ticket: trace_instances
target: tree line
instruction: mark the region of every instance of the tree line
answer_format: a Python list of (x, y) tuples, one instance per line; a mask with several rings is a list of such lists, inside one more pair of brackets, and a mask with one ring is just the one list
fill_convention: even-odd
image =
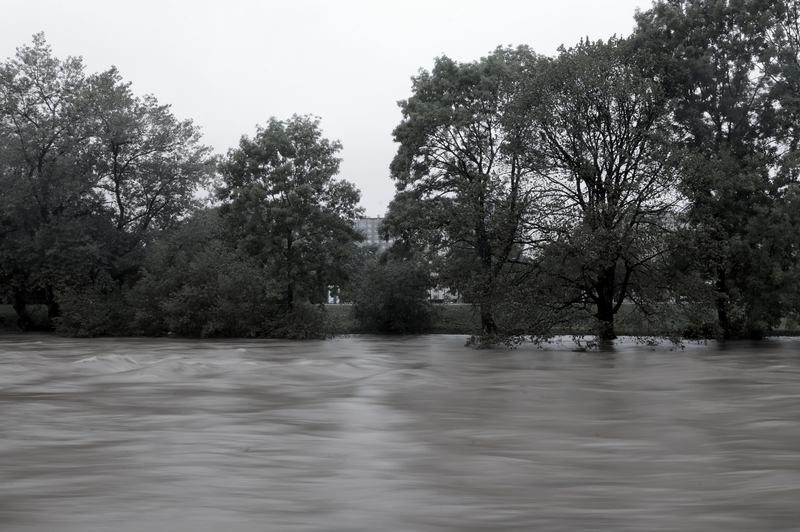
[[(220, 158), (202, 144), (199, 129), (189, 121), (180, 121), (152, 96), (137, 98), (115, 69), (87, 76), (80, 58), (56, 59), (41, 34), (0, 67), (0, 297), (14, 307), (19, 329), (54, 328), (65, 335), (92, 336), (106, 334), (163, 334), (167, 332), (191, 336), (251, 336), (316, 337), (328, 330), (320, 307), (330, 286), (346, 285), (359, 236), (351, 221), (361, 214), (358, 189), (338, 178), (340, 144), (323, 138), (317, 117), (295, 115), (286, 121), (272, 119), (251, 138), (243, 135), (239, 147)], [(35, 304), (46, 306), (48, 320), (34, 320), (28, 310)], [(202, 190), (211, 191), (211, 202), (201, 199)]]
[(403, 119), (393, 134), (400, 147), (390, 169), (398, 190), (382, 230), (405, 243), (408, 258), (434, 265), (438, 282), (466, 294), (480, 312), (481, 330), (475, 342), (515, 341), (528, 336), (540, 338), (579, 322), (591, 327), (601, 340), (616, 338), (616, 317), (623, 314), (643, 336), (762, 337), (798, 312), (798, 144), (800, 32), (798, 26), (798, 2), (767, 0), (662, 0), (636, 15), (633, 35), (560, 48), (557, 57), (541, 57), (526, 47), (500, 48), (478, 61), (461, 64), (443, 55), (413, 78), (413, 95), (400, 103)]
[[(636, 12), (633, 35), (561, 47), (556, 57), (542, 57), (527, 47), (499, 48), (478, 61), (460, 63), (444, 56), (412, 78), (412, 95), (399, 103), (403, 118), (393, 133), (399, 149), (389, 169), (398, 189), (380, 231), (397, 242), (381, 256), (362, 246), (352, 220), (362, 215), (357, 188), (338, 178), (340, 143), (323, 138), (317, 117), (295, 116), (283, 121), (273, 118), (224, 156), (213, 156), (191, 121), (179, 121), (152, 96), (137, 98), (115, 69), (87, 76), (79, 59), (57, 60), (40, 34), (0, 68), (0, 296), (14, 307), (20, 329), (37, 327), (27, 310), (33, 302), (46, 306), (50, 323), (66, 335), (177, 333), (192, 336), (248, 336), (315, 337), (333, 330), (322, 305), (332, 287), (353, 304), (354, 317), (365, 327), (391, 332), (425, 331), (436, 312), (425, 299), (425, 288), (435, 285), (451, 288), (473, 305), (481, 323), (472, 340), (476, 345), (544, 338), (567, 331), (591, 332), (606, 340), (630, 329), (641, 336), (760, 338), (800, 311), (798, 152), (800, 104), (800, 2), (793, 0), (657, 0), (649, 10)], [(211, 190), (210, 200), (200, 200), (200, 190)]]

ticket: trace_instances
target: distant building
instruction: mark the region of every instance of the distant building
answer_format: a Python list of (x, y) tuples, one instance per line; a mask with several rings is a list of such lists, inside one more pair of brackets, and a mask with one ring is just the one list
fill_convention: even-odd
[(461, 297), (458, 292), (452, 293), (449, 288), (443, 287), (437, 287), (428, 290), (429, 299), (434, 302), (449, 303), (461, 303)]
[(377, 245), (381, 252), (386, 250), (394, 243), (395, 239), (383, 240), (381, 239), (378, 233), (378, 227), (382, 219), (379, 217), (375, 218), (365, 218), (355, 220), (355, 227), (366, 236), (365, 240), (361, 245)]
[[(378, 232), (378, 228), (382, 220), (381, 216), (374, 218), (368, 218), (358, 219), (354, 222), (357, 229), (365, 236), (365, 240), (359, 245), (376, 245), (381, 252), (387, 250), (395, 241), (396, 239), (382, 240)], [(460, 302), (460, 294), (451, 294), (448, 288), (437, 287), (433, 289), (428, 290), (428, 296), (431, 301), (450, 303)], [(327, 301), (331, 304), (338, 304), (340, 301), (336, 287), (329, 287)]]
[[(378, 227), (381, 221), (381, 216), (374, 218), (370, 218), (356, 219), (354, 223), (355, 227), (365, 236), (365, 240), (358, 245), (376, 245), (381, 252), (386, 250), (394, 243), (395, 239), (382, 240), (378, 233)], [(329, 303), (337, 304), (341, 302), (338, 295), (338, 288), (334, 287), (329, 287), (327, 300)]]

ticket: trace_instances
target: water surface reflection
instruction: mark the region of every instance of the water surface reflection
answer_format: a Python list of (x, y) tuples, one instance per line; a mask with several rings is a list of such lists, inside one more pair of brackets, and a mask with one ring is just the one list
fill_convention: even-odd
[(74, 340), (49, 336), (0, 336), (0, 530), (58, 531), (280, 531), (695, 530), (800, 530), (800, 340), (782, 339), (717, 346), (688, 345), (686, 351), (652, 350), (624, 341), (603, 352), (576, 353), (568, 347), (474, 350), (463, 348), (463, 337), (436, 336), (407, 338), (353, 337), (321, 342), (241, 341), (192, 341), (169, 339), (120, 339)]

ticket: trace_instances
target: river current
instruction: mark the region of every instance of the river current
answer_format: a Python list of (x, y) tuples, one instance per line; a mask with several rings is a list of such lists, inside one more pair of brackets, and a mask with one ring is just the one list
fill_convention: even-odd
[(64, 339), (53, 335), (0, 335), (0, 531), (43, 532), (366, 531), (800, 531), (800, 339), (776, 338), (757, 343), (687, 344), (683, 351), (666, 345), (653, 349), (624, 339), (604, 351), (576, 352), (570, 342), (537, 348), (471, 350), (460, 336), (377, 337), (357, 336), (324, 341), (133, 339)]

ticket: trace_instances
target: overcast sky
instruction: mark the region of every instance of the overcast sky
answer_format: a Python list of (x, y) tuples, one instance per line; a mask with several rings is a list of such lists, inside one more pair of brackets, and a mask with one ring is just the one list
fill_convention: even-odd
[(296, 113), (319, 115), (325, 137), (343, 142), (341, 177), (354, 183), (362, 192), (362, 204), (370, 217), (383, 214), (395, 191), (387, 168), (396, 150), (390, 134), (401, 118), (396, 102), (410, 96), (411, 78), (420, 68), (431, 69), (434, 57), (446, 55), (462, 63), (477, 60), (499, 46), (526, 44), (542, 55), (555, 55), (560, 44), (571, 46), (584, 36), (594, 40), (631, 34), (635, 8), (649, 9), (651, 0), (426, 0), (312, 0), (212, 1), (138, 0), (132, 3), (113, 0), (0, 0), (4, 22), (0, 37), (0, 60), (14, 55), (17, 47), (30, 43), (33, 33), (43, 32), (56, 57), (82, 56), (88, 73), (106, 70), (114, 64), (137, 95), (152, 94), (162, 103), (169, 103), (178, 119), (191, 119), (204, 130), (204, 141), (220, 154), (237, 145), (241, 135), (254, 135), (256, 124), (264, 124), (271, 115), (283, 120)]

